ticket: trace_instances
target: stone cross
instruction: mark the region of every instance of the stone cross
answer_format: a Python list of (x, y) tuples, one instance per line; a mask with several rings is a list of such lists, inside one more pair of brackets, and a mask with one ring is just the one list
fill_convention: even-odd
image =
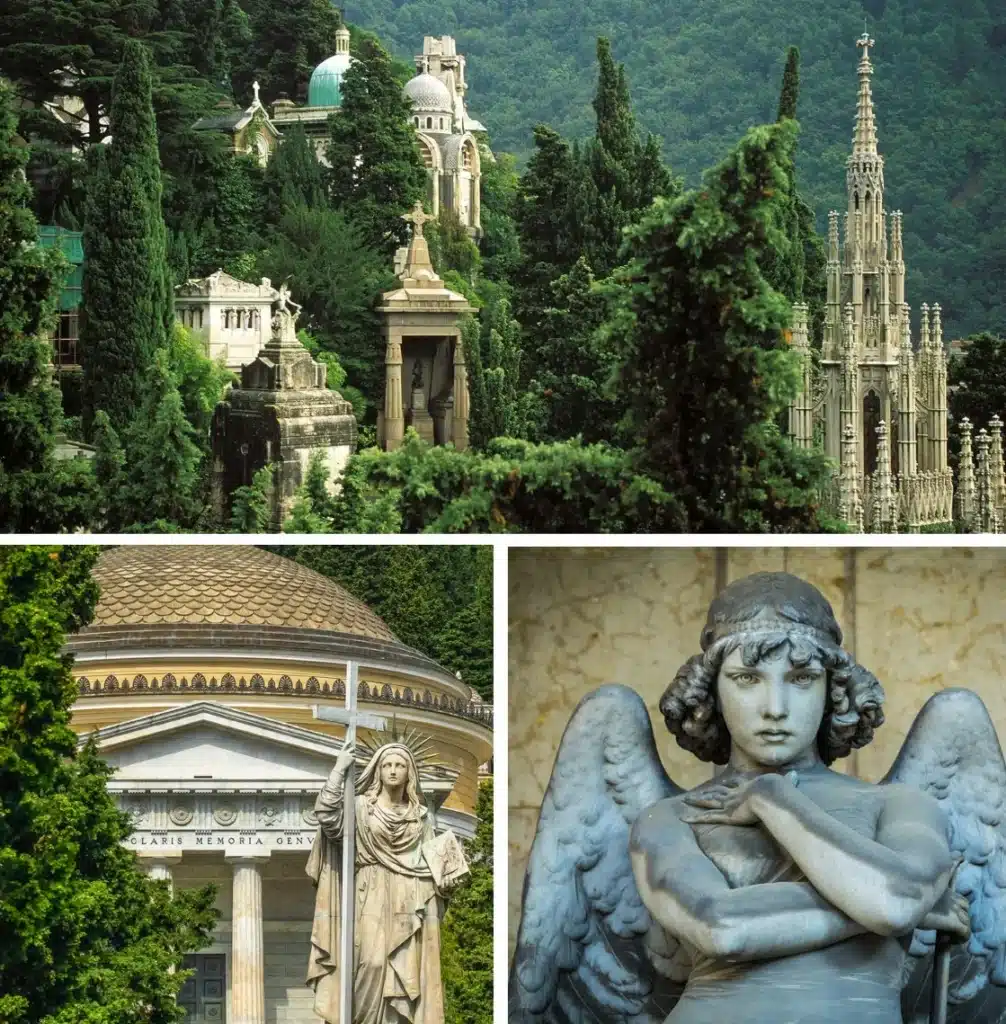
[(402, 219), (409, 223), (413, 226), (414, 234), (414, 238), (423, 238), (423, 227), (425, 223), (435, 220), (436, 218), (431, 215), (427, 215), (423, 209), (422, 203), (417, 201), (411, 212), (402, 216)]
[(254, 81), (252, 85), (253, 91), (253, 105), (260, 105), (260, 86), (258, 82)]
[[(340, 1019), (347, 1024), (352, 1021), (353, 971), (344, 967), (354, 962), (355, 824), (355, 774), (351, 771), (345, 777), (343, 799), (342, 881), (340, 915), (341, 920), (339, 957), (340, 971)], [(376, 731), (385, 731), (387, 716), (357, 710), (358, 663), (348, 661), (346, 675), (346, 702), (344, 708), (316, 705), (312, 707), (313, 717), (321, 721), (334, 722), (345, 725), (345, 744), (355, 744), (357, 726)]]

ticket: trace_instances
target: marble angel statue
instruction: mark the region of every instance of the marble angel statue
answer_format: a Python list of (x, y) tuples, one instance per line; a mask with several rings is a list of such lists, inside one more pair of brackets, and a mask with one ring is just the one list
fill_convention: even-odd
[(417, 763), (409, 744), (395, 742), (382, 745), (374, 753), (356, 781), (355, 814), (355, 877), (353, 1021), (340, 1021), (338, 952), (340, 927), (341, 845), (343, 826), (343, 796), (345, 780), (355, 763), (355, 747), (349, 744), (340, 754), (314, 808), (320, 825), (306, 870), (317, 888), (307, 984), (315, 990), (314, 1012), (328, 1024), (444, 1024), (444, 1015), (440, 960), (440, 924), (444, 914), (446, 893), (469, 871), (457, 838), (449, 830), (435, 837), (433, 818), (423, 796)]
[(659, 702), (667, 727), (683, 748), (724, 770), (687, 793), (673, 784), (660, 764), (647, 710), (634, 690), (608, 685), (583, 698), (565, 730), (542, 807), (524, 886), (523, 913), (510, 977), (510, 1024), (846, 1024), (917, 1024), (931, 1020), (991, 1024), (1006, 1015), (1006, 839), (1003, 822), (1006, 769), (996, 731), (980, 698), (964, 689), (942, 691), (922, 708), (887, 778), (875, 785), (831, 770), (829, 763), (868, 743), (883, 721), (881, 685), (841, 647), (842, 635), (829, 603), (813, 586), (788, 574), (766, 572), (736, 581), (711, 603), (698, 654), (681, 668)]

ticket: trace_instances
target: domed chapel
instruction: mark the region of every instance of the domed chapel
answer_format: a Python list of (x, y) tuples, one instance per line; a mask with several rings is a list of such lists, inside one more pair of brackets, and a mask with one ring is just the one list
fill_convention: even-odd
[[(136, 826), (129, 843), (151, 874), (181, 888), (216, 883), (220, 918), (210, 946), (188, 960), (194, 971), (179, 996), (191, 1022), (315, 1024), (306, 977), (315, 894), (305, 868), (316, 829), (313, 805), (340, 752), (345, 727), (313, 718), (313, 705), (344, 708), (347, 662), (358, 663), (358, 710), (385, 716), (387, 730), (428, 742), (419, 764), (425, 793), (438, 825), (466, 839), (474, 835), (479, 766), (492, 758), (492, 710), (450, 671), (398, 640), (381, 618), (334, 581), (287, 558), (249, 546), (160, 546), (126, 546), (104, 551), (94, 570), (101, 591), (93, 623), (68, 640), (79, 691), (72, 722), (82, 741), (93, 734), (102, 757), (115, 769), (108, 786)], [(375, 746), (390, 734), (360, 731), (358, 762), (368, 741)]]

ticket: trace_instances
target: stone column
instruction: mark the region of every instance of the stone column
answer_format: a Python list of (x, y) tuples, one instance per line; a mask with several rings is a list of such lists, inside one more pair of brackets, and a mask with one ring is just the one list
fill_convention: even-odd
[(267, 857), (254, 857), (245, 855), (225, 858), (232, 863), (233, 875), (232, 938), (231, 961), (231, 1024), (265, 1024), (264, 955), (262, 907), (262, 866)]
[(389, 327), (385, 360), (386, 372), (386, 387), (384, 413), (384, 429), (385, 449), (389, 451), (397, 449), (401, 444), (404, 434), (404, 417), (402, 387), (402, 338), (400, 330)]
[(469, 394), (467, 371), (462, 333), (458, 330), (455, 336), (454, 363), (454, 398), (452, 436), (455, 448), (460, 451), (466, 450), (468, 445)]
[(182, 856), (182, 851), (163, 851), (156, 854), (139, 855), (140, 862), (151, 878), (155, 880), (163, 880), (169, 882), (169, 887), (173, 888), (173, 867), (180, 863)]

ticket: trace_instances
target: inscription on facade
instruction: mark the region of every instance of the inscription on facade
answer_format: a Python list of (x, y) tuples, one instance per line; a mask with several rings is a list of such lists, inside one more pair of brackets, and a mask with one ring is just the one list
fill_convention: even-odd
[(314, 838), (314, 831), (294, 833), (263, 832), (255, 834), (240, 834), (230, 831), (202, 833), (187, 830), (178, 832), (154, 833), (135, 833), (126, 840), (126, 844), (136, 848), (162, 848), (203, 849), (248, 846), (274, 848), (310, 847)]

